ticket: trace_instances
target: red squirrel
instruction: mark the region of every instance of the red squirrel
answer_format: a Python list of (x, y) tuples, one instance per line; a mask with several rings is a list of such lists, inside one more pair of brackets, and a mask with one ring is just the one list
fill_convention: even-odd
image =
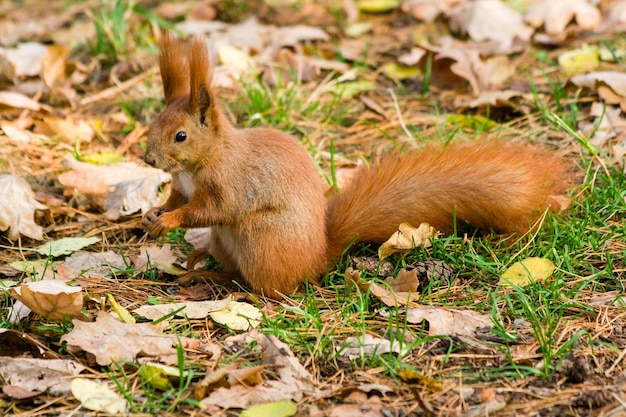
[(479, 228), (507, 234), (526, 231), (548, 206), (551, 197), (568, 189), (568, 164), (555, 153), (535, 146), (493, 140), (430, 146), (419, 152), (409, 151), (392, 153), (369, 167), (360, 168), (348, 186), (327, 198), (325, 185), (310, 157), (297, 140), (284, 132), (265, 128), (237, 129), (219, 108), (215, 91), (211, 87), (208, 53), (203, 39), (195, 37), (187, 44), (167, 32), (161, 39), (159, 61), (166, 108), (149, 129), (145, 162), (170, 173), (173, 178), (171, 195), (163, 206), (151, 209), (144, 217), (141, 225), (155, 238), (175, 228), (211, 227), (209, 252), (231, 276), (244, 279), (255, 293), (275, 298), (292, 293), (305, 280), (313, 281), (355, 241), (382, 242), (389, 238), (403, 221), (416, 225), (426, 222), (443, 232), (452, 232), (454, 219)]

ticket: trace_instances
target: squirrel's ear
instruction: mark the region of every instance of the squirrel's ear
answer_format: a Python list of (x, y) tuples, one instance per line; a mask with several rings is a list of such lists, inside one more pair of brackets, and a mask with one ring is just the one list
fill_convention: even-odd
[(198, 37), (194, 37), (191, 42), (190, 57), (190, 90), (189, 99), (187, 105), (187, 111), (190, 115), (200, 117), (200, 122), (206, 125), (213, 119), (213, 113), (215, 106), (213, 93), (210, 86), (211, 82), (211, 78), (209, 72), (209, 61), (208, 52), (204, 40)]
[(176, 99), (182, 96), (189, 94), (190, 89), (189, 78), (189, 63), (185, 51), (186, 50), (184, 42), (167, 31), (162, 33), (161, 39), (159, 43), (160, 48), (159, 65), (164, 92), (165, 104), (169, 104)]

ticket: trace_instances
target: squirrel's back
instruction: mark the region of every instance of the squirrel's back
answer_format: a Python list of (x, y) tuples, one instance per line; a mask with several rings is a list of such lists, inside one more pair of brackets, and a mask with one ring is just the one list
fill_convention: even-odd
[(328, 259), (336, 259), (352, 241), (380, 242), (388, 239), (402, 222), (408, 222), (416, 226), (425, 221), (442, 232), (452, 232), (454, 218), (460, 226), (466, 222), (477, 228), (503, 233), (524, 232), (551, 203), (551, 197), (563, 193), (569, 186), (569, 164), (556, 153), (534, 146), (494, 140), (478, 142), (459, 142), (440, 147), (432, 145), (418, 152), (395, 153), (384, 157), (369, 168), (363, 167), (356, 173), (352, 182), (343, 190), (329, 199), (327, 210)]

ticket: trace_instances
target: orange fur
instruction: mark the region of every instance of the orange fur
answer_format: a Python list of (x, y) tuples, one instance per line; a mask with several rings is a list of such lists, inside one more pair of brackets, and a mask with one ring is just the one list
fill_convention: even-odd
[(368, 169), (362, 169), (347, 189), (325, 201), (323, 182), (308, 155), (296, 140), (283, 132), (269, 129), (236, 129), (220, 110), (210, 83), (208, 54), (203, 40), (192, 39), (188, 55), (181, 42), (166, 34), (161, 44), (160, 66), (167, 108), (151, 126), (148, 135), (146, 162), (171, 173), (173, 177), (172, 194), (166, 205), (148, 211), (141, 224), (154, 236), (160, 236), (177, 227), (211, 227), (210, 252), (227, 272), (240, 277), (250, 284), (254, 292), (276, 298), (293, 291), (306, 279), (312, 280), (355, 239), (378, 242), (390, 236), (401, 222), (427, 222), (444, 231), (451, 231), (454, 216), (475, 226), (504, 233), (526, 230), (533, 219), (547, 207), (549, 196), (567, 189), (567, 165), (553, 153), (534, 147), (496, 141), (468, 144), (453, 144), (444, 148), (432, 146), (419, 153), (392, 154)]

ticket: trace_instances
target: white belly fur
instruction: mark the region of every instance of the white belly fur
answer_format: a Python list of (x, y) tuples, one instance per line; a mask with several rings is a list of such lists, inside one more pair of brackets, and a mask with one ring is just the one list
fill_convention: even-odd
[(179, 192), (184, 195), (187, 200), (190, 200), (195, 190), (195, 185), (194, 185), (192, 176), (184, 172), (176, 174), (176, 178)]

